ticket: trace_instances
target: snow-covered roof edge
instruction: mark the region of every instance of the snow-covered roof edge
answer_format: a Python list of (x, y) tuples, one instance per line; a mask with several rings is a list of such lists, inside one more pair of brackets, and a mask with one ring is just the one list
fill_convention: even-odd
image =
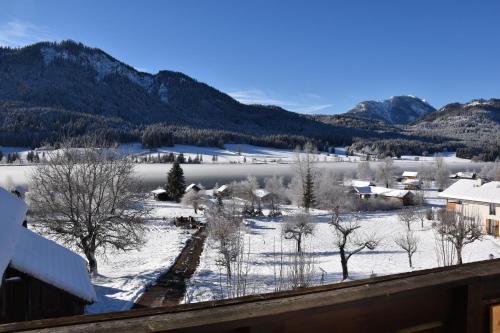
[(57, 288), (65, 291), (77, 297), (90, 303), (97, 299), (96, 294), (88, 274), (86, 261), (79, 255), (68, 249), (30, 230), (21, 227), (20, 236), (14, 253), (12, 257), (10, 265), (14, 268), (38, 279)]
[(0, 187), (0, 266), (0, 287), (2, 282), (1, 276), (2, 277), (15, 251), (16, 244), (18, 241), (22, 222), (24, 221), (27, 210), (27, 205), (21, 200), (4, 189)]

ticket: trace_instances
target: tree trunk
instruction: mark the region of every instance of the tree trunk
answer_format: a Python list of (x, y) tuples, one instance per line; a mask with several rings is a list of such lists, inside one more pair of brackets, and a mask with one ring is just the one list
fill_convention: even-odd
[(462, 253), (461, 248), (456, 247), (458, 248), (456, 248), (457, 256), (457, 264), (459, 264), (459, 265), (463, 263), (462, 258)]
[(301, 236), (299, 236), (299, 238), (297, 240), (297, 252), (300, 253), (301, 253)]
[(342, 248), (339, 249), (341, 260), (342, 269), (342, 273), (343, 277), (342, 280), (346, 280), (348, 277), (348, 269), (347, 260), (344, 249)]
[(409, 264), (410, 268), (414, 267), (412, 265), (412, 255), (409, 253), (408, 254)]
[(95, 257), (95, 251), (89, 250), (85, 252), (85, 255), (88, 261), (89, 272), (92, 277), (98, 276), (97, 261)]

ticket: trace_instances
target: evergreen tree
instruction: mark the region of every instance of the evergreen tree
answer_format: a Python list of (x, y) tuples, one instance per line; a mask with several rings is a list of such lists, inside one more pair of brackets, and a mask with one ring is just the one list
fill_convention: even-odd
[(304, 188), (303, 197), (303, 204), (306, 211), (309, 211), (309, 207), (310, 208), (315, 205), (314, 204), (314, 194), (313, 190), (314, 184), (312, 173), (310, 168), (307, 168), (306, 171)]
[(179, 202), (184, 194), (186, 186), (185, 185), (185, 181), (183, 171), (178, 161), (176, 161), (173, 165), (167, 176), (167, 181), (166, 190), (169, 197), (172, 200)]

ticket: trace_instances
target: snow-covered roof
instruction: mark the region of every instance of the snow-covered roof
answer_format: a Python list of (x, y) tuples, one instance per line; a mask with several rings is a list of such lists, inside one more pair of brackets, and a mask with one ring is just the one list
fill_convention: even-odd
[(411, 192), (407, 190), (393, 189), (389, 189), (391, 190), (382, 193), (381, 195), (386, 197), (401, 198), (399, 199), (403, 198)]
[(474, 179), (476, 175), (474, 172), (458, 172), (449, 176), (451, 177), (449, 178), (455, 178), (470, 179)]
[(356, 180), (354, 179), (350, 181), (350, 185), (356, 187), (365, 187), (373, 185), (373, 183), (371, 181), (367, 180)]
[(358, 187), (354, 187), (355, 191), (360, 194), (372, 194), (371, 189), (369, 186), (360, 186)]
[(414, 171), (404, 171), (402, 175), (402, 177), (416, 177), (418, 176), (418, 172)]
[(402, 182), (403, 185), (420, 185), (420, 180), (416, 179), (404, 179)]
[(264, 189), (254, 189), (253, 191), (252, 189), (253, 194), (257, 197), (259, 198), (263, 198), (271, 193)]
[(383, 187), (373, 186), (367, 186), (365, 187), (354, 187), (355, 190), (360, 194), (369, 194), (380, 195), (385, 197), (404, 198), (410, 191), (407, 190), (393, 189)]
[(439, 196), (444, 198), (462, 200), (466, 200), (480, 202), (500, 204), (500, 181), (489, 182), (482, 185), (481, 184), (480, 180), (460, 179), (438, 195)]
[(25, 228), (21, 227), (20, 236), (13, 254), (10, 265), (17, 270), (27, 274), (89, 302), (96, 301), (96, 295), (88, 275), (85, 261), (82, 257), (66, 248), (31, 231)]
[[(21, 200), (2, 188), (0, 188), (0, 276), (2, 276), (10, 261), (15, 251), (15, 249), (21, 230), (23, 221), (24, 221), (27, 210), (27, 205)], [(0, 286), (1, 284), (1, 278), (0, 280)]]
[(201, 187), (203, 186), (194, 183), (190, 184), (190, 185), (186, 187), (185, 192), (187, 192), (193, 189), (195, 190), (199, 190), (203, 188)]
[(217, 192), (223, 192), (228, 189), (228, 185), (224, 185), (220, 186), (217, 190)]
[(161, 188), (157, 188), (159, 189), (156, 189), (150, 192), (157, 195), (159, 194), (166, 193), (166, 190)]
[(75, 253), (23, 227), (22, 222), (26, 219), (27, 205), (21, 200), (0, 187), (0, 276), (2, 276), (9, 265), (16, 269), (89, 302), (96, 300), (96, 295), (87, 273), (85, 260)]

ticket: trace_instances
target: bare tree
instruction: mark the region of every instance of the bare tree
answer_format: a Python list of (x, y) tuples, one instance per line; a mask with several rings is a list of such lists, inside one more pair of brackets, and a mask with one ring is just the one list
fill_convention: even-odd
[(138, 185), (132, 178), (133, 164), (130, 159), (122, 158), (113, 150), (97, 148), (95, 140), (84, 141), (84, 148), (72, 149), (69, 142), (64, 144), (62, 149), (48, 154), (45, 164), (37, 166), (31, 178), (30, 193), (30, 203), (31, 213), (47, 233), (64, 243), (76, 246), (87, 258), (91, 275), (98, 275), (96, 253), (99, 250), (105, 251), (108, 247), (125, 251), (138, 247), (142, 244), (143, 218), (149, 214), (143, 205), (144, 196), (131, 190)]
[(421, 163), (419, 170), (419, 178), (422, 180), (424, 189), (425, 188), (430, 188), (431, 183), (434, 179), (434, 174), (435, 170), (431, 167), (430, 166), (423, 163)]
[(434, 227), (433, 231), (434, 233), (435, 245), (435, 249), (437, 260), (438, 266), (452, 266), (455, 262), (455, 256), (456, 252), (454, 246), (447, 238), (444, 234), (440, 233)]
[(359, 179), (364, 179), (371, 180), (373, 176), (373, 172), (371, 168), (370, 163), (369, 161), (363, 161), (359, 163), (357, 167), (357, 174), (356, 174)]
[(290, 288), (293, 289), (304, 288), (310, 286), (315, 272), (315, 267), (314, 258), (312, 254), (308, 254), (301, 252), (297, 252), (292, 255), (291, 264), (288, 268), (287, 276)]
[(280, 205), (285, 202), (285, 188), (283, 184), (283, 177), (279, 177), (273, 174), (273, 177), (265, 179), (265, 188), (269, 193), (269, 199), (271, 206), (271, 211), (268, 216), (277, 216), (281, 215)]
[(496, 181), (500, 181), (500, 162), (496, 162), (486, 163), (482, 168), (480, 172), (480, 177), (486, 180)]
[(439, 191), (441, 191), (445, 189), (448, 185), (450, 180), (449, 178), (450, 176), (450, 172), (442, 156), (437, 156), (435, 160), (436, 161), (435, 180), (437, 186)]
[(421, 229), (425, 228), (424, 227), (424, 221), (427, 220), (428, 215), (428, 211), (425, 209), (420, 209), (416, 211), (416, 215), (417, 219), (421, 222)]
[(338, 207), (342, 210), (346, 210), (349, 209), (352, 202), (346, 187), (338, 185), (338, 183), (342, 178), (340, 174), (330, 171), (324, 170), (319, 173), (316, 192), (317, 201), (317, 205), (322, 208), (333, 212), (336, 207)]
[(181, 199), (181, 204), (184, 206), (191, 206), (193, 209), (195, 214), (197, 214), (199, 208), (204, 201), (204, 197), (201, 191), (197, 191), (192, 189), (185, 193)]
[(221, 266), (225, 271), (226, 289), (229, 296), (240, 296), (244, 291), (240, 288), (245, 288), (246, 275), (243, 271), (248, 272), (248, 265), (246, 270), (242, 270), (243, 265), (241, 265), (244, 248), (242, 224), (242, 217), (234, 202), (232, 203), (226, 203), (223, 207), (219, 206), (215, 206), (208, 210), (206, 214), (209, 236), (213, 247), (217, 250), (219, 257), (216, 261), (217, 265)]
[(314, 230), (314, 225), (309, 214), (300, 213), (300, 214), (289, 216), (286, 217), (284, 223), (282, 227), (282, 232), (285, 239), (292, 239), (296, 241), (296, 248), (298, 253), (302, 253), (302, 242), (304, 238), (312, 234)]
[(393, 160), (391, 157), (388, 157), (384, 158), (381, 165), (379, 165), (376, 176), (378, 182), (383, 183), (386, 188), (389, 188), (393, 183)]
[(378, 245), (378, 240), (373, 236), (359, 236), (359, 230), (361, 227), (359, 216), (355, 214), (350, 216), (347, 221), (342, 221), (338, 207), (336, 208), (332, 217), (330, 224), (334, 229), (335, 236), (335, 245), (339, 250), (342, 268), (343, 280), (347, 279), (349, 275), (348, 268), (348, 262), (351, 257), (365, 249), (374, 250)]
[(231, 185), (231, 191), (233, 195), (237, 197), (245, 200), (249, 205), (245, 204), (245, 214), (252, 215), (255, 213), (255, 199), (256, 199), (254, 194), (255, 190), (259, 188), (259, 184), (255, 176), (248, 176), (245, 180), (238, 182), (233, 182)]
[(443, 210), (439, 215), (439, 221), (436, 225), (436, 231), (453, 245), (456, 251), (457, 259), (457, 264), (463, 264), (462, 255), (463, 247), (483, 238), (482, 229), (479, 214), (471, 214), (471, 212), (459, 211), (461, 212)]
[(404, 224), (408, 231), (412, 231), (412, 224), (417, 221), (417, 217), (415, 209), (408, 207), (404, 207), (406, 208), (401, 209), (398, 214), (399, 221)]
[(414, 267), (413, 266), (412, 259), (413, 254), (417, 251), (418, 247), (419, 240), (412, 231), (406, 231), (404, 234), (395, 239), (395, 243), (407, 253), (410, 268)]

